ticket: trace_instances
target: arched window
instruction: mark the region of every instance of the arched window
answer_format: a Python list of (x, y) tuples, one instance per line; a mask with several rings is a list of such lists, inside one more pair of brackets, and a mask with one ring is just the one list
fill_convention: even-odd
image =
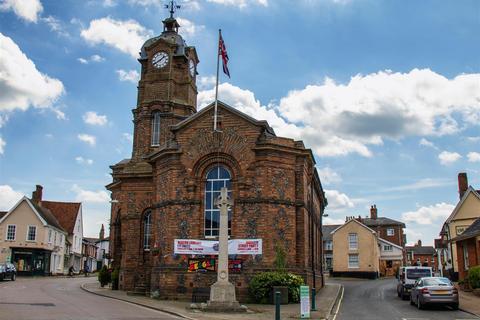
[(160, 120), (161, 122), (160, 114), (159, 112), (155, 112), (153, 115), (152, 128), (152, 146), (158, 146), (160, 143)]
[[(231, 197), (231, 177), (229, 171), (221, 166), (216, 166), (208, 171), (206, 178), (207, 180), (205, 187), (205, 209), (204, 228), (206, 237), (215, 237), (219, 235), (220, 219), (220, 210), (214, 204), (215, 199), (219, 197), (221, 188), (226, 187), (228, 191), (228, 196)], [(230, 236), (231, 230), (231, 221), (232, 213), (229, 209), (228, 216), (228, 231)]]
[(151, 236), (151, 211), (149, 210), (144, 214), (143, 223), (143, 229), (144, 233), (143, 240), (143, 246), (144, 250), (150, 250)]

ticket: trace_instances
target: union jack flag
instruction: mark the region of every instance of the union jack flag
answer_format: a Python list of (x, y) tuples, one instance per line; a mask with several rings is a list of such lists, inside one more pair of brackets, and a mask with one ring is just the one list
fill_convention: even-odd
[(230, 75), (228, 67), (228, 62), (229, 60), (225, 44), (221, 35), (220, 33), (219, 42), (219, 55), (221, 55), (222, 59), (223, 72), (230, 78)]

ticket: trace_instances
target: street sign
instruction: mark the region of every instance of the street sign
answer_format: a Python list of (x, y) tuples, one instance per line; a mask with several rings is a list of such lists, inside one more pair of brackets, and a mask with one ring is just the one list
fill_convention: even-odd
[(304, 319), (309, 319), (310, 317), (310, 291), (309, 286), (300, 286), (300, 296), (301, 318)]

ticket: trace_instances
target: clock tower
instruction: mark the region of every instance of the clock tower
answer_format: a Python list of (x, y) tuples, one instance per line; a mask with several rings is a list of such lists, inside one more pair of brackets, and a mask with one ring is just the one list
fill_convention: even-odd
[(134, 122), (134, 138), (132, 159), (139, 160), (163, 146), (172, 138), (169, 126), (174, 125), (195, 113), (196, 109), (197, 90), (196, 81), (198, 57), (194, 46), (188, 46), (178, 31), (180, 25), (173, 16), (174, 10), (170, 10), (170, 17), (163, 21), (164, 29), (160, 35), (146, 41), (141, 49), (139, 61), (141, 65), (141, 76), (138, 87), (137, 107), (133, 110)]

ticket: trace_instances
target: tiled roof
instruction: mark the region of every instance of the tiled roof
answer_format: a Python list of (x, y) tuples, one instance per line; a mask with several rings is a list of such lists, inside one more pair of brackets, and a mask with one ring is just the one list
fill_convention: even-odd
[(97, 238), (83, 237), (83, 240), (88, 241), (86, 242), (94, 243), (98, 242), (99, 239)]
[(49, 209), (57, 219), (62, 227), (70, 234), (72, 234), (74, 230), (75, 224), (81, 203), (65, 202), (45, 201), (41, 202), (42, 207)]
[(480, 218), (478, 218), (460, 235), (452, 239), (453, 241), (457, 241), (466, 239), (480, 235)]
[(364, 224), (369, 227), (384, 226), (394, 226), (394, 225), (403, 227), (404, 228), (406, 227), (404, 223), (399, 221), (384, 217), (377, 217), (376, 219), (366, 218), (362, 218), (361, 221)]
[(407, 252), (413, 252), (414, 254), (423, 255), (431, 255), (435, 254), (435, 250), (433, 246), (407, 246), (406, 249)]
[(324, 242), (326, 240), (332, 240), (332, 237), (331, 232), (341, 226), (342, 225), (322, 225), (322, 230), (323, 238)]
[(61, 225), (58, 220), (52, 213), (50, 210), (44, 207), (40, 206), (33, 201), (29, 199), (28, 200), (32, 205), (35, 209), (42, 217), (47, 223), (48, 224), (56, 228), (62, 230), (66, 231), (65, 230)]
[(4, 216), (9, 212), (5, 211), (0, 211), (0, 219), (4, 217), (2, 216)]

